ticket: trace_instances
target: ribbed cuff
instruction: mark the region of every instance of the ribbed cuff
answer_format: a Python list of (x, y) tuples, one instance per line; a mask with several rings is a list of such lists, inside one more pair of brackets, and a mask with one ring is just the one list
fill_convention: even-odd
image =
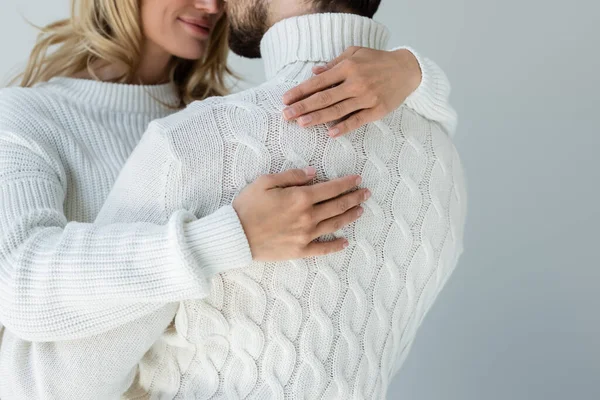
[(189, 222), (184, 225), (183, 233), (197, 267), (201, 279), (209, 280), (213, 276), (219, 273), (249, 265), (253, 261), (248, 241), (238, 216), (232, 206), (226, 206), (203, 218)]
[(411, 52), (415, 57), (420, 67), (422, 76), (420, 84), (414, 92), (406, 99), (404, 104), (415, 111), (419, 114), (431, 120), (439, 122), (447, 131), (450, 136), (453, 136), (456, 130), (457, 120), (457, 115), (455, 111), (449, 104), (449, 99), (451, 88), (448, 78), (438, 65), (429, 59), (421, 57), (415, 50), (407, 46), (400, 46), (389, 51), (394, 51), (405, 49)]

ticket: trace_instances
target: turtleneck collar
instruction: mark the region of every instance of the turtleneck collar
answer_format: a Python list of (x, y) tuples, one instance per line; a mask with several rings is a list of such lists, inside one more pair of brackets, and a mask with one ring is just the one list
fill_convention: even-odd
[(355, 46), (367, 47), (380, 50), (384, 49), (389, 38), (389, 32), (387, 28), (371, 19), (352, 14), (332, 13), (307, 15), (285, 19), (277, 23), (267, 31), (261, 42), (261, 54), (264, 62), (267, 79), (271, 79), (291, 68), (296, 76), (302, 73), (299, 63), (305, 66), (309, 66), (330, 61), (344, 52), (348, 47)]

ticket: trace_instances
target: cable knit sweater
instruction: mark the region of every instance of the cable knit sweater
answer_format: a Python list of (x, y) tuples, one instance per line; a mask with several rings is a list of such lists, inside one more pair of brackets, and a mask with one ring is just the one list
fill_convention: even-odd
[(332, 58), (351, 45), (381, 48), (386, 44), (387, 29), (369, 19), (344, 14), (320, 14), (287, 19), (269, 30), (260, 46), (267, 70), (267, 84), (226, 98), (217, 98), (192, 104), (186, 110), (152, 124), (117, 181), (97, 220), (104, 222), (141, 220), (163, 224), (175, 210), (184, 209), (201, 218), (228, 204), (242, 188), (262, 174), (311, 165), (317, 167), (317, 182), (359, 172), (374, 195), (365, 205), (365, 213), (359, 221), (337, 234), (349, 237), (350, 245), (344, 252), (324, 257), (273, 263), (254, 263), (248, 268), (231, 270), (214, 277), (208, 299), (182, 301), (173, 326), (149, 351), (140, 364), (138, 376), (125, 397), (133, 399), (159, 398), (170, 399), (383, 399), (389, 382), (402, 361), (424, 316), (456, 264), (461, 252), (466, 199), (461, 163), (451, 141), (440, 126), (403, 107), (381, 121), (369, 125), (339, 139), (328, 138), (325, 125), (304, 131), (294, 123), (285, 122), (281, 115), (283, 93), (309, 76), (314, 63)]
[[(137, 212), (120, 221), (94, 221), (120, 170), (150, 121), (170, 114), (173, 110), (159, 103), (176, 104), (174, 89), (168, 85), (150, 87), (121, 85), (65, 78), (56, 78), (32, 89), (10, 88), (0, 92), (0, 398), (58, 398), (62, 399), (113, 398), (124, 392), (133, 378), (137, 362), (170, 323), (181, 300), (204, 298), (212, 288), (210, 279), (216, 274), (250, 263), (250, 253), (237, 216), (226, 200), (221, 207), (199, 212), (198, 205), (204, 203), (204, 190), (211, 197), (219, 187), (207, 187), (164, 219), (164, 210), (157, 210), (141, 199), (131, 204)], [(443, 72), (431, 61), (419, 58), (423, 74), (423, 84), (406, 100), (406, 106), (453, 131), (456, 117), (447, 103), (449, 86)], [(369, 42), (349, 40), (331, 36), (337, 47), (309, 61), (325, 61), (338, 54), (340, 47)], [(230, 193), (238, 189), (243, 180), (222, 183)], [(106, 216), (122, 207), (106, 204)], [(267, 57), (267, 70), (278, 67)], [(298, 73), (297, 80), (309, 75)], [(302, 137), (307, 133), (298, 131), (297, 136)]]

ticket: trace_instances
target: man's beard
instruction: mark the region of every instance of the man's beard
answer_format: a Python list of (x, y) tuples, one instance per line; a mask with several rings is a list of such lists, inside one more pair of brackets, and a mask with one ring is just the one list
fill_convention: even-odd
[(261, 58), (260, 45), (261, 41), (267, 30), (267, 8), (263, 0), (255, 1), (256, 4), (244, 4), (228, 8), (228, 16), (230, 20), (229, 37), (229, 45), (231, 50), (238, 55), (247, 58)]

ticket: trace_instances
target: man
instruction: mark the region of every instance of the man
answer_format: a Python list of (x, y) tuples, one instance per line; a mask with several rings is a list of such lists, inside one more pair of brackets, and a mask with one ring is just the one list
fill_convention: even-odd
[(291, 168), (317, 167), (317, 180), (326, 180), (349, 174), (360, 174), (373, 196), (365, 202), (363, 218), (342, 233), (351, 244), (344, 252), (324, 257), (277, 263), (255, 263), (249, 268), (225, 272), (214, 279), (209, 299), (182, 302), (173, 325), (145, 356), (126, 398), (241, 398), (274, 399), (279, 398), (384, 399), (389, 381), (405, 359), (419, 324), (455, 266), (461, 252), (466, 200), (461, 164), (452, 143), (441, 127), (404, 106), (382, 120), (337, 139), (328, 137), (325, 125), (305, 130), (282, 118), (282, 95), (299, 82), (311, 77), (313, 66), (340, 55), (349, 45), (383, 49), (389, 33), (371, 19), (380, 1), (229, 0), (228, 11), (232, 26), (231, 48), (241, 56), (263, 56), (268, 82), (256, 88), (228, 97), (194, 103), (181, 112), (152, 124), (113, 190), (97, 220), (103, 222), (123, 220), (157, 198), (165, 204), (165, 215), (147, 216), (150, 221), (162, 221), (175, 209), (184, 208), (200, 218), (233, 201), (236, 194), (258, 176)]
[[(440, 126), (404, 106), (382, 120), (338, 139), (328, 137), (325, 125), (306, 130), (282, 118), (282, 94), (311, 75), (313, 66), (336, 57), (350, 45), (383, 49), (387, 38), (386, 29), (370, 20), (380, 0), (340, 0), (318, 1), (282, 0), (236, 0), (227, 2), (232, 23), (232, 47), (238, 53), (249, 56), (263, 55), (269, 81), (256, 89), (225, 98), (196, 103), (172, 117), (152, 124), (118, 181), (98, 217), (97, 223), (137, 221), (164, 224), (177, 209), (202, 217), (231, 202), (241, 189), (261, 175), (309, 165), (317, 167), (317, 181), (359, 172), (372, 195), (359, 222), (341, 233), (351, 242), (345, 251), (332, 256), (277, 263), (255, 263), (247, 268), (218, 275), (212, 282), (211, 296), (204, 301), (190, 300), (180, 304), (151, 304), (156, 311), (100, 335), (70, 341), (24, 344), (16, 341), (12, 345), (26, 347), (4, 367), (19, 372), (11, 385), (15, 387), (13, 398), (35, 398), (38, 385), (59, 398), (115, 398), (127, 390), (126, 398), (367, 398), (384, 398), (387, 384), (406, 356), (419, 324), (451, 272), (461, 251), (466, 199), (460, 163), (449, 138)], [(146, 212), (149, 204), (160, 204), (164, 213)], [(163, 334), (175, 314), (175, 321)], [(351, 14), (315, 14), (325, 12)]]

